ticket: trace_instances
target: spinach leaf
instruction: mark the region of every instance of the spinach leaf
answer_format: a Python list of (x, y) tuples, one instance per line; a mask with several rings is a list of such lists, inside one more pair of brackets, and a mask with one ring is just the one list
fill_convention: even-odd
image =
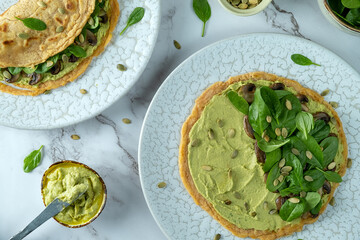
[(249, 110), (249, 120), (250, 124), (255, 132), (259, 134), (261, 136), (264, 131), (268, 126), (270, 124), (266, 121), (266, 117), (270, 115), (270, 112), (267, 106), (261, 96), (260, 90), (261, 89), (257, 88), (254, 95), (254, 100), (252, 104), (250, 105)]
[(310, 152), (312, 156), (311, 158), (307, 158), (307, 162), (312, 165), (321, 168), (323, 168), (324, 164), (323, 153), (319, 145), (313, 137), (309, 135), (307, 139), (305, 139), (304, 133), (298, 132), (297, 135), (305, 145)]
[(309, 132), (310, 135), (314, 137), (317, 142), (319, 142), (323, 139), (329, 135), (330, 131), (330, 126), (325, 121), (321, 120), (316, 120), (314, 124), (314, 128)]
[(128, 19), (127, 24), (123, 30), (121, 31), (120, 35), (122, 35), (127, 29), (129, 27), (141, 21), (144, 16), (145, 13), (145, 9), (141, 7), (136, 7), (130, 15)]
[(198, 17), (203, 23), (202, 33), (202, 37), (204, 37), (205, 27), (206, 23), (209, 19), (211, 16), (211, 9), (209, 4), (207, 0), (193, 0), (193, 8), (195, 13)]
[(277, 140), (273, 139), (268, 142), (267, 142), (263, 139), (259, 139), (257, 143), (258, 143), (259, 148), (266, 153), (269, 152), (271, 152), (279, 148), (284, 145), (290, 141), (290, 139), (282, 140)]
[(42, 20), (34, 18), (26, 18), (22, 19), (15, 17), (18, 20), (22, 21), (25, 26), (33, 30), (40, 31), (46, 30), (47, 26)]
[(354, 8), (360, 8), (360, 0), (341, 0), (341, 3), (347, 8), (353, 9)]
[(281, 150), (282, 149), (278, 148), (273, 151), (269, 152), (266, 153), (266, 158), (265, 163), (263, 167), (264, 172), (266, 172), (270, 171), (274, 164), (276, 164), (280, 161), (281, 157)]
[(307, 207), (309, 210), (312, 209), (317, 206), (317, 204), (321, 201), (321, 197), (319, 193), (315, 192), (307, 192), (307, 194), (305, 198)]
[(66, 50), (67, 50), (75, 56), (81, 58), (83, 58), (87, 56), (87, 54), (85, 50), (81, 47), (77, 45), (72, 44), (72, 45), (69, 46)]
[(34, 68), (26, 67), (23, 68), (23, 71), (27, 74), (31, 74), (36, 71), (39, 65), (36, 65)]
[(349, 9), (351, 10), (347, 13), (346, 17), (345, 17), (348, 22), (351, 23), (356, 26), (360, 26), (360, 8), (356, 8), (354, 9)]
[(282, 108), (280, 104), (280, 102), (274, 90), (273, 90), (268, 87), (264, 86), (260, 88), (261, 97), (267, 106), (271, 113), (273, 117), (277, 120), (280, 114), (281, 114)]
[[(35, 71), (35, 72), (40, 74), (44, 73), (48, 71), (55, 65), (59, 58), (59, 54), (58, 54), (54, 56), (49, 58), (46, 62), (43, 63), (38, 65)], [(47, 62), (50, 61), (54, 64), (48, 66)]]
[(308, 171), (304, 172), (304, 176), (308, 176), (312, 177), (313, 181), (311, 182), (305, 182), (306, 186), (306, 188), (310, 191), (316, 191), (323, 186), (323, 185), (325, 181), (325, 177), (323, 173), (323, 172), (320, 171), (316, 169), (312, 169), (310, 170), (306, 170)]
[(314, 126), (314, 122), (312, 114), (305, 112), (300, 111), (296, 116), (296, 125), (297, 129), (303, 133), (305, 137), (306, 140), (307, 138), (308, 133), (312, 130)]
[(292, 94), (291, 92), (284, 90), (276, 90), (275, 92), (279, 100), (285, 96)]
[(299, 217), (304, 213), (305, 209), (305, 201), (302, 199), (300, 199), (300, 202), (295, 204), (296, 203), (292, 203), (287, 200), (282, 206), (280, 209), (279, 214), (281, 218), (285, 221), (291, 222), (293, 220)]
[(290, 56), (292, 57), (291, 58), (293, 62), (299, 65), (305, 66), (310, 65), (311, 65), (322, 66), (318, 64), (313, 62), (308, 58), (303, 55), (299, 54), (294, 54)]
[(278, 165), (279, 164), (274, 164), (269, 173), (267, 178), (266, 185), (267, 189), (271, 192), (274, 192), (278, 190), (278, 189), (282, 187), (286, 184), (285, 181), (284, 181), (280, 183), (276, 186), (274, 186), (274, 180), (278, 178), (280, 175), (280, 169)]
[(239, 109), (238, 110), (246, 115), (248, 115), (249, 109), (249, 105), (247, 101), (242, 97), (238, 95), (239, 94), (234, 91), (229, 91), (227, 94), (227, 96), (228, 98), (235, 108)]
[(8, 71), (13, 75), (15, 75), (21, 72), (23, 69), (22, 67), (8, 67)]
[(290, 139), (290, 141), (283, 149), (283, 157), (288, 158), (288, 154), (292, 154), (292, 149), (294, 148), (298, 150), (300, 154), (295, 156), (300, 160), (302, 166), (306, 166), (305, 165), (307, 161), (306, 152), (307, 148), (305, 144), (297, 137), (296, 136), (292, 136), (288, 139)]
[(338, 150), (338, 138), (336, 137), (327, 137), (329, 138), (325, 138), (320, 144), (321, 147), (323, 147), (324, 165), (325, 166), (326, 166), (332, 162), (335, 157)]
[(281, 196), (287, 196), (291, 194), (297, 194), (301, 192), (301, 188), (300, 187), (296, 185), (293, 185), (289, 187), (281, 190), (280, 191)]
[(324, 171), (324, 175), (327, 180), (331, 182), (339, 183), (342, 182), (342, 178), (341, 177), (338, 173), (330, 171), (326, 171), (325, 173)]
[(342, 5), (341, 1), (337, 0), (328, 0), (328, 3), (331, 9), (339, 14), (341, 14), (344, 10), (345, 7)]
[(287, 158), (286, 159), (286, 165), (291, 166), (292, 168), (292, 170), (287, 178), (290, 180), (291, 184), (297, 186), (301, 188), (299, 189), (303, 189), (304, 184), (303, 173), (303, 167), (299, 159), (293, 154), (289, 154)]
[(43, 148), (43, 144), (38, 150), (35, 150), (28, 155), (24, 160), (24, 164), (23, 169), (26, 173), (30, 172), (40, 164), (42, 154), (41, 153), (41, 149)]
[(310, 210), (311, 214), (314, 214), (315, 215), (319, 213), (322, 206), (322, 201), (319, 201), (319, 202), (314, 208)]

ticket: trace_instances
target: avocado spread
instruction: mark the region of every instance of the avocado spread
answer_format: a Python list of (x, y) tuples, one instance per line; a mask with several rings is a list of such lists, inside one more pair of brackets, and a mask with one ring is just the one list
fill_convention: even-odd
[(72, 204), (55, 216), (57, 220), (68, 225), (80, 225), (87, 222), (97, 215), (103, 204), (104, 198), (104, 191), (103, 186), (98, 176), (90, 170), (80, 165), (69, 163), (63, 163), (65, 164), (54, 165), (54, 167), (48, 172), (44, 181), (43, 193), (45, 205), (49, 204), (56, 198), (66, 202), (72, 202), (78, 195), (86, 190), (87, 191)]
[[(244, 115), (232, 105), (225, 93), (230, 89), (237, 91), (243, 85), (252, 81), (234, 83), (220, 94), (213, 97), (203, 111), (201, 116), (190, 131), (190, 143), (195, 141), (199, 143), (196, 147), (189, 145), (188, 150), (188, 160), (190, 172), (197, 190), (207, 201), (211, 203), (220, 216), (242, 229), (275, 230), (289, 224), (299, 223), (300, 217), (290, 222), (283, 221), (277, 213), (273, 214), (276, 209), (275, 199), (281, 194), (270, 192), (266, 187), (264, 180), (264, 172), (261, 165), (257, 161), (254, 149), (255, 140), (251, 139), (245, 132), (243, 124)], [(325, 111), (332, 117), (331, 112), (324, 106), (310, 99), (307, 104), (310, 113)], [(334, 161), (339, 165), (342, 161), (341, 154), (343, 147), (339, 142), (339, 148)], [(269, 86), (272, 82), (266, 81), (251, 82), (258, 86)], [(329, 122), (331, 132), (338, 133), (333, 123)], [(295, 90), (287, 87), (286, 90), (296, 94)], [(328, 195), (323, 195), (322, 199), (324, 203), (327, 199)], [(212, 129), (213, 137), (209, 137), (209, 129)]]

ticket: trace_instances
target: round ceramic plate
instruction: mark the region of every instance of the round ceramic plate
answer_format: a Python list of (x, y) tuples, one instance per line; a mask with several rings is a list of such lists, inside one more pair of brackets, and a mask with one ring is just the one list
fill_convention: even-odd
[[(226, 240), (237, 239), (206, 212), (196, 205), (184, 187), (179, 175), (178, 160), (181, 127), (193, 108), (195, 99), (210, 85), (218, 81), (225, 81), (231, 76), (254, 71), (264, 71), (296, 80), (305, 86), (320, 92), (326, 89), (331, 89), (330, 94), (326, 96), (326, 100), (339, 102), (337, 110), (343, 123), (349, 147), (349, 156), (355, 159), (360, 159), (360, 111), (359, 107), (360, 83), (360, 75), (340, 58), (328, 50), (310, 41), (291, 36), (278, 34), (251, 34), (237, 37), (218, 42), (203, 49), (196, 53), (176, 68), (159, 89), (149, 108), (143, 125), (139, 149), (140, 176), (144, 194), (149, 207), (156, 221), (166, 236), (170, 239), (212, 239), (216, 233), (220, 233)], [(336, 202), (334, 207), (328, 206), (326, 210), (314, 224), (306, 225), (303, 231), (283, 239), (357, 239), (360, 234), (360, 228), (356, 227), (360, 225), (360, 194), (359, 176), (360, 166), (355, 160), (352, 167), (348, 170), (335, 194)], [(304, 55), (323, 66), (300, 66), (293, 63), (289, 57), (296, 52)], [(158, 188), (157, 184), (164, 181), (168, 184), (166, 188)]]
[[(15, 96), (0, 92), (0, 124), (12, 127), (28, 129), (45, 129), (58, 128), (77, 123), (95, 116), (103, 111), (127, 92), (140, 76), (145, 68), (149, 60), (156, 42), (160, 21), (160, 0), (149, 0), (145, 1), (131, 0), (119, 0), (121, 14), (116, 28), (113, 33), (113, 38), (103, 53), (92, 61), (86, 72), (75, 81), (65, 86), (51, 91), (51, 94), (34, 97), (22, 96)], [(135, 7), (145, 7), (145, 13), (144, 18), (138, 23), (132, 26), (121, 36), (119, 34), (126, 24), (128, 17)], [(8, 0), (6, 1), (0, 1), (0, 14), (8, 8), (19, 0)], [(129, 69), (124, 72), (117, 70), (116, 66), (121, 63)], [(86, 89), (89, 93), (85, 95), (80, 93), (79, 89)]]

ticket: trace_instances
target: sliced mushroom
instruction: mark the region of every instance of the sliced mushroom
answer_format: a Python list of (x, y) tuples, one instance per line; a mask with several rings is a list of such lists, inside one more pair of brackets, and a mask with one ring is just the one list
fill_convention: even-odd
[(34, 72), (31, 76), (29, 83), (29, 85), (35, 85), (41, 81), (42, 79), (42, 75)]
[(335, 133), (329, 133), (328, 137), (337, 137), (337, 134)]
[(254, 132), (254, 131), (251, 126), (249, 122), (249, 121), (247, 114), (244, 118), (243, 125), (244, 123), (244, 129), (246, 133), (250, 138), (255, 139)]
[(11, 78), (7, 78), (4, 80), (8, 83), (13, 83), (17, 81), (18, 81), (19, 77), (20, 77), (20, 73), (19, 73), (15, 75), (11, 75)]
[(97, 39), (94, 33), (93, 34), (90, 30), (86, 30), (86, 38), (87, 42), (91, 45), (89, 46), (95, 46), (97, 43)]
[(302, 94), (298, 94), (300, 95), (297, 95), (297, 97), (301, 104), (302, 103), (308, 103), (309, 102), (308, 97)]
[(108, 22), (108, 16), (105, 12), (105, 15), (101, 16), (99, 16), (100, 21), (99, 22), (104, 24)]
[(326, 194), (330, 194), (331, 190), (331, 186), (329, 182), (326, 180), (323, 185), (323, 193)]
[(277, 208), (277, 210), (280, 210), (281, 206), (285, 203), (288, 198), (289, 197), (285, 197), (279, 196), (275, 201)]
[(267, 172), (265, 173), (264, 174), (264, 183), (268, 182), (267, 181), (268, 175), (270, 173)]
[(254, 95), (256, 88), (257, 87), (253, 84), (251, 83), (247, 83), (249, 84), (243, 85), (240, 89), (240, 90), (242, 93), (242, 95), (246, 101), (250, 104), (252, 103), (254, 99)]
[(327, 113), (323, 112), (316, 112), (318, 113), (314, 113), (313, 116), (315, 120), (322, 120), (326, 122), (327, 124), (330, 120), (330, 116)]
[(78, 61), (79, 58), (72, 54), (71, 56), (70, 54), (69, 61), (70, 62), (72, 63)]
[(257, 142), (255, 142), (255, 152), (257, 159), (259, 163), (265, 163), (266, 156), (265, 152), (262, 151), (258, 146)]
[(58, 60), (54, 66), (50, 69), (50, 73), (53, 75), (57, 75), (62, 69), (62, 67), (61, 60)]
[(282, 83), (275, 83), (273, 84), (269, 87), (273, 90), (284, 90), (285, 89), (285, 85)]

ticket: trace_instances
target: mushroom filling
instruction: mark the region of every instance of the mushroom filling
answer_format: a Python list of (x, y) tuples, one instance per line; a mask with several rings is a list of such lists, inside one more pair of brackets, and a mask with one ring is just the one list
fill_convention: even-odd
[(0, 69), (0, 80), (10, 83), (15, 83), (35, 86), (41, 83), (50, 80), (57, 80), (73, 70), (87, 57), (92, 55), (97, 48), (109, 28), (109, 20), (108, 13), (110, 9), (109, 2), (108, 0), (102, 1), (96, 0), (95, 8), (91, 16), (79, 35), (75, 38), (75, 42), (61, 52), (51, 57), (44, 62), (33, 67), (11, 67)]

